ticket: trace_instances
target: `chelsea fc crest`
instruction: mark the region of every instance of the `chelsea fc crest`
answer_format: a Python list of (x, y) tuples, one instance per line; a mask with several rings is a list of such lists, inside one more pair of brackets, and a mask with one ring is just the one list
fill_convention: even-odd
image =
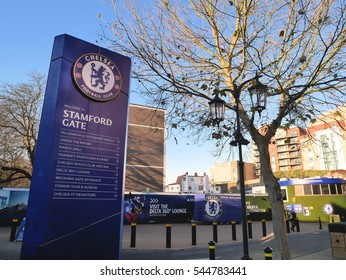
[(208, 220), (215, 221), (222, 215), (223, 211), (223, 207), (222, 202), (220, 198), (216, 196), (206, 196), (205, 199), (206, 200), (205, 207), (205, 216)]
[(324, 213), (325, 213), (329, 215), (333, 214), (334, 211), (333, 206), (329, 204), (325, 204), (323, 207), (323, 209)]
[(74, 80), (76, 84), (83, 94), (92, 99), (99, 101), (108, 101), (116, 97), (120, 90), (122, 81), (120, 72), (116, 65), (108, 58), (103, 55), (96, 53), (90, 53), (82, 56), (75, 62), (73, 70), (73, 74)]

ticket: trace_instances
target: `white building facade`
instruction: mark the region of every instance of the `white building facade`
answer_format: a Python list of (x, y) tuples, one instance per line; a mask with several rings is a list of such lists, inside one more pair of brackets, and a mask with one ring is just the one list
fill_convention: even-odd
[(212, 193), (216, 194), (221, 193), (221, 188), (216, 186), (216, 187), (212, 186), (210, 183), (209, 176), (204, 173), (201, 177), (196, 172), (194, 175), (190, 175), (186, 172), (184, 175), (178, 176), (177, 180), (175, 184), (170, 184), (165, 188), (165, 192), (169, 192), (190, 193)]

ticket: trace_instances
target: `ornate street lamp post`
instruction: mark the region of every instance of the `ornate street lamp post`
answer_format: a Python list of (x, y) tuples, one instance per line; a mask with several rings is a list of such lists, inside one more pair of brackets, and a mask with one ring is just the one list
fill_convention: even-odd
[(225, 105), (225, 101), (220, 98), (219, 97), (217, 93), (216, 96), (208, 103), (210, 107), (210, 109), (212, 116), (213, 121), (217, 123), (218, 126), (220, 122), (223, 121), (224, 117)]
[[(246, 260), (250, 260), (248, 245), (247, 218), (245, 195), (245, 188), (244, 165), (242, 154), (242, 145), (246, 145), (250, 142), (244, 138), (241, 132), (240, 118), (239, 111), (239, 100), (240, 94), (242, 89), (247, 83), (252, 82), (252, 86), (248, 89), (251, 97), (253, 108), (260, 113), (265, 109), (266, 103), (267, 86), (260, 83), (258, 79), (259, 78), (256, 74), (256, 78), (243, 82), (239, 87), (237, 86), (232, 90), (225, 89), (220, 91), (221, 92), (230, 91), (235, 99), (235, 105), (232, 109), (236, 112), (236, 130), (234, 134), (235, 139), (229, 143), (233, 146), (238, 146), (239, 159), (238, 164), (239, 176), (241, 199), (242, 228), (243, 242), (243, 255), (240, 259)], [(225, 105), (226, 105), (225, 101), (221, 99), (216, 95), (209, 103), (212, 118), (218, 125), (224, 118)]]

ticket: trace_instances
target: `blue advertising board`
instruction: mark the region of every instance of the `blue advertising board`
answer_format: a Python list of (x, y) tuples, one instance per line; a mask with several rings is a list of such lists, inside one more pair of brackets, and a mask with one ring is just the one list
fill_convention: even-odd
[(124, 205), (124, 223), (167, 223), (165, 222), (177, 223), (190, 222), (193, 218), (194, 200), (194, 195), (182, 195), (148, 194), (137, 194), (135, 195), (126, 195)]
[(234, 221), (241, 222), (241, 201), (240, 196), (236, 196), (224, 194), (200, 194), (195, 196), (194, 220), (201, 222), (211, 222), (228, 223)]
[(131, 60), (121, 55), (65, 34), (55, 37), (45, 95), (28, 204), (21, 255), (21, 259), (120, 259), (123, 216), (123, 188), (125, 168), (125, 157), (127, 133), (127, 120), (129, 101), (129, 86), (131, 66)]
[(303, 213), (303, 208), (302, 204), (286, 204), (286, 210), (290, 212), (293, 210), (295, 211), (293, 212), (299, 213)]

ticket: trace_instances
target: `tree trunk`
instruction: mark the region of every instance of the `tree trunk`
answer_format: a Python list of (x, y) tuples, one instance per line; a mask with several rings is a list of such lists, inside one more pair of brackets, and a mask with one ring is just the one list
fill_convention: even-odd
[(274, 242), (273, 255), (274, 259), (283, 260), (290, 259), (291, 257), (290, 250), (288, 244), (286, 230), (286, 225), (285, 221), (284, 208), (282, 197), (281, 189), (279, 184), (272, 171), (270, 164), (270, 159), (268, 149), (265, 145), (260, 145), (263, 147), (257, 147), (261, 150), (260, 153), (260, 159), (261, 169), (262, 175), (266, 190), (268, 194), (272, 212), (272, 220), (274, 236)]

